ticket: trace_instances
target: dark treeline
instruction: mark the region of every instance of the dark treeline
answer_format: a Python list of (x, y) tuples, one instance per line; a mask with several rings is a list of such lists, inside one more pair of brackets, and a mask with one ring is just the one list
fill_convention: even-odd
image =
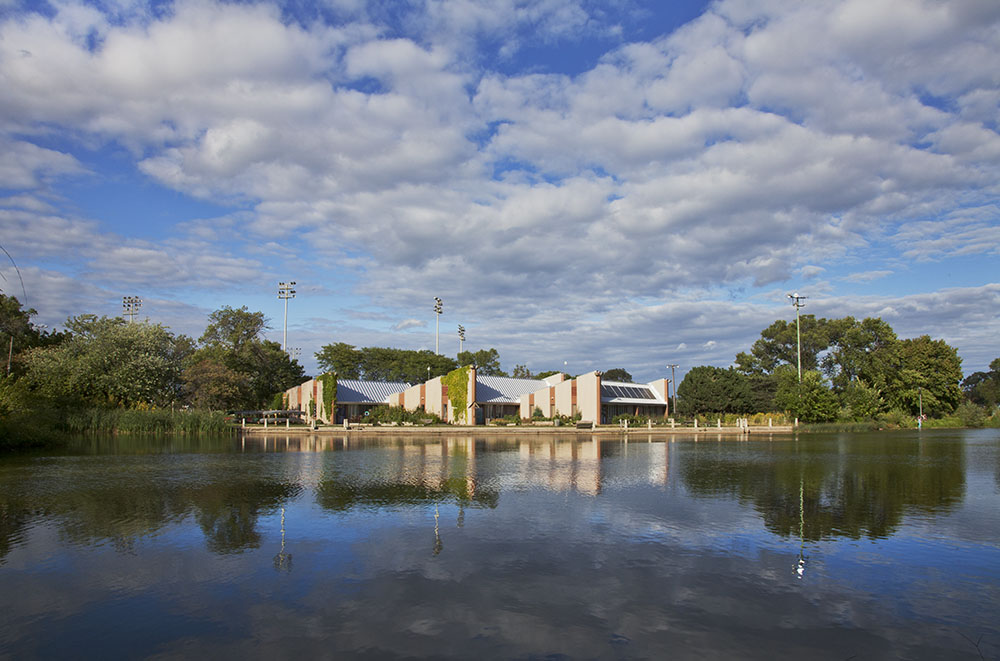
[(701, 365), (690, 370), (678, 388), (680, 413), (690, 415), (705, 413), (747, 413), (783, 410), (806, 422), (893, 420), (911, 419), (922, 413), (930, 418), (957, 415), (965, 425), (976, 426), (993, 413), (1000, 400), (1000, 358), (992, 362), (989, 372), (977, 372), (962, 381), (961, 361), (954, 347), (925, 335), (910, 339), (899, 339), (890, 325), (880, 318), (817, 319), (814, 315), (801, 315), (801, 383), (798, 374), (798, 345), (795, 321), (780, 320), (765, 328), (749, 352), (740, 352), (729, 369)]
[[(263, 313), (225, 307), (212, 313), (205, 331), (198, 340), (172, 332), (162, 325), (147, 322), (129, 323), (123, 319), (82, 315), (68, 319), (62, 332), (48, 332), (30, 323), (36, 311), (22, 308), (17, 299), (0, 294), (0, 332), (5, 335), (9, 357), (0, 386), (0, 445), (17, 443), (37, 432), (60, 428), (77, 431), (82, 421), (90, 420), (99, 427), (108, 423), (117, 429), (128, 419), (98, 413), (102, 410), (154, 410), (191, 408), (199, 410), (256, 409), (268, 405), (275, 394), (300, 382), (304, 377), (303, 368), (275, 343), (261, 336), (268, 327)], [(193, 418), (189, 414), (167, 419), (157, 415), (154, 429), (190, 430), (192, 421), (203, 420), (218, 428), (215, 418)], [(132, 420), (129, 428), (142, 429), (142, 423)]]
[(384, 347), (358, 347), (342, 342), (325, 345), (315, 355), (321, 371), (334, 373), (341, 379), (419, 383), (435, 377), (444, 375), (459, 367), (475, 365), (479, 376), (511, 376), (519, 378), (541, 378), (556, 373), (555, 369), (535, 375), (523, 365), (517, 365), (510, 375), (501, 368), (499, 352), (495, 348), (459, 352), (456, 359), (426, 350), (418, 351)]

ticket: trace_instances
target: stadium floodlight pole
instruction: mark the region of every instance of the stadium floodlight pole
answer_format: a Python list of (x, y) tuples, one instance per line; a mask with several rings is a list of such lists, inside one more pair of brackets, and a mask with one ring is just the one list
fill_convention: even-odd
[(141, 298), (133, 296), (126, 296), (122, 298), (123, 316), (128, 317), (130, 323), (134, 323), (134, 318), (143, 304)]
[(676, 416), (677, 400), (677, 386), (675, 378), (675, 369), (680, 366), (677, 364), (669, 364), (667, 365), (671, 370), (671, 384), (673, 392), (673, 412)]
[(443, 305), (442, 300), (438, 297), (434, 297), (435, 302), (434, 307), (434, 311), (436, 315), (435, 349), (435, 353), (439, 355), (439, 329), (440, 317), (443, 311)]
[(801, 351), (800, 317), (799, 311), (804, 305), (801, 301), (806, 299), (808, 297), (800, 296), (797, 292), (792, 294), (787, 294), (787, 298), (791, 299), (793, 307), (795, 307), (796, 311), (797, 348), (797, 356), (798, 378), (800, 384), (802, 380)]
[(283, 335), (282, 350), (287, 352), (287, 320), (288, 300), (295, 297), (296, 291), (293, 287), (297, 284), (294, 280), (289, 282), (280, 282), (278, 288), (278, 298), (284, 300), (284, 314)]
[(465, 327), (461, 325), (458, 325), (458, 334), (460, 341), (460, 347), (459, 354), (461, 354), (463, 350), (463, 344), (465, 340)]

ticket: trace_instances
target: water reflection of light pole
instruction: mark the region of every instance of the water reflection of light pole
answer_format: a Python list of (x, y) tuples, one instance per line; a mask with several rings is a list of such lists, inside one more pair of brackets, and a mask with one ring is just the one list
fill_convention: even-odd
[(435, 541), (433, 549), (433, 555), (438, 555), (443, 549), (443, 544), (440, 537), (439, 530), (439, 512), (437, 503), (435, 503), (435, 513), (434, 517), (435, 523), (434, 529), (435, 537)]
[(804, 485), (803, 478), (800, 474), (800, 497), (799, 501), (800, 519), (800, 550), (796, 568), (796, 574), (799, 579), (803, 578), (805, 567), (804, 544)]
[(279, 553), (274, 558), (274, 566), (276, 570), (288, 572), (291, 570), (292, 560), (292, 555), (285, 552), (285, 508), (281, 507), (281, 545)]
[(800, 302), (808, 297), (800, 296), (797, 292), (793, 294), (787, 294), (787, 297), (793, 301), (792, 304), (796, 309), (797, 348), (798, 379), (800, 383), (802, 379), (801, 358), (801, 343), (799, 309), (805, 305)]

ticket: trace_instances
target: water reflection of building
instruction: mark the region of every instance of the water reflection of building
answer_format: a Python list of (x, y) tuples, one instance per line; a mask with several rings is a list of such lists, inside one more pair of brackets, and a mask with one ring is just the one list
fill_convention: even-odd
[[(379, 456), (365, 475), (342, 474), (337, 485), (324, 475), (301, 476), (302, 482), (327, 482), (328, 502), (338, 508), (366, 502), (375, 504), (410, 503), (453, 500), (461, 504), (494, 504), (499, 496), (497, 489), (512, 484), (555, 491), (574, 491), (595, 496), (601, 493), (607, 480), (664, 485), (668, 480), (670, 442), (652, 442), (652, 436), (632, 435), (631, 451), (645, 454), (641, 462), (627, 462), (630, 442), (594, 436), (567, 438), (510, 437), (486, 438), (473, 436), (369, 438), (353, 437), (346, 435), (279, 435), (252, 436), (241, 440), (242, 450), (268, 452), (377, 451)], [(480, 459), (491, 455), (500, 456), (516, 453), (516, 463), (490, 461), (483, 465)], [(491, 489), (483, 490), (483, 484), (493, 485)]]

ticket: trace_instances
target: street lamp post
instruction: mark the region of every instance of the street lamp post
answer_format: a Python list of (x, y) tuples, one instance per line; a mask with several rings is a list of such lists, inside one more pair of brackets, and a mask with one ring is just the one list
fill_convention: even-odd
[(463, 350), (463, 344), (465, 340), (465, 327), (461, 325), (458, 325), (458, 334), (460, 341), (460, 347), (459, 354), (461, 354)]
[(673, 412), (675, 416), (677, 414), (676, 407), (677, 409), (676, 394), (677, 386), (675, 378), (675, 369), (680, 366), (677, 364), (669, 364), (667, 365), (671, 370), (671, 384), (673, 392)]
[(284, 301), (284, 312), (283, 335), (282, 350), (287, 352), (287, 320), (288, 300), (295, 297), (296, 291), (293, 287), (297, 284), (294, 280), (289, 282), (280, 282), (278, 288), (278, 298)]
[(130, 323), (134, 322), (134, 318), (143, 304), (141, 298), (134, 296), (126, 296), (122, 298), (123, 315), (128, 317)]
[(435, 304), (434, 305), (434, 311), (436, 314), (436, 322), (435, 345), (435, 353), (439, 355), (439, 325), (440, 319), (443, 309), (443, 305), (442, 300), (438, 297), (434, 297)]
[(800, 296), (797, 292), (792, 294), (787, 294), (787, 297), (792, 300), (792, 304), (796, 311), (797, 348), (798, 381), (801, 383), (802, 379), (801, 358), (801, 345), (800, 322), (800, 316), (799, 311), (804, 305), (801, 301), (806, 299), (808, 297)]

